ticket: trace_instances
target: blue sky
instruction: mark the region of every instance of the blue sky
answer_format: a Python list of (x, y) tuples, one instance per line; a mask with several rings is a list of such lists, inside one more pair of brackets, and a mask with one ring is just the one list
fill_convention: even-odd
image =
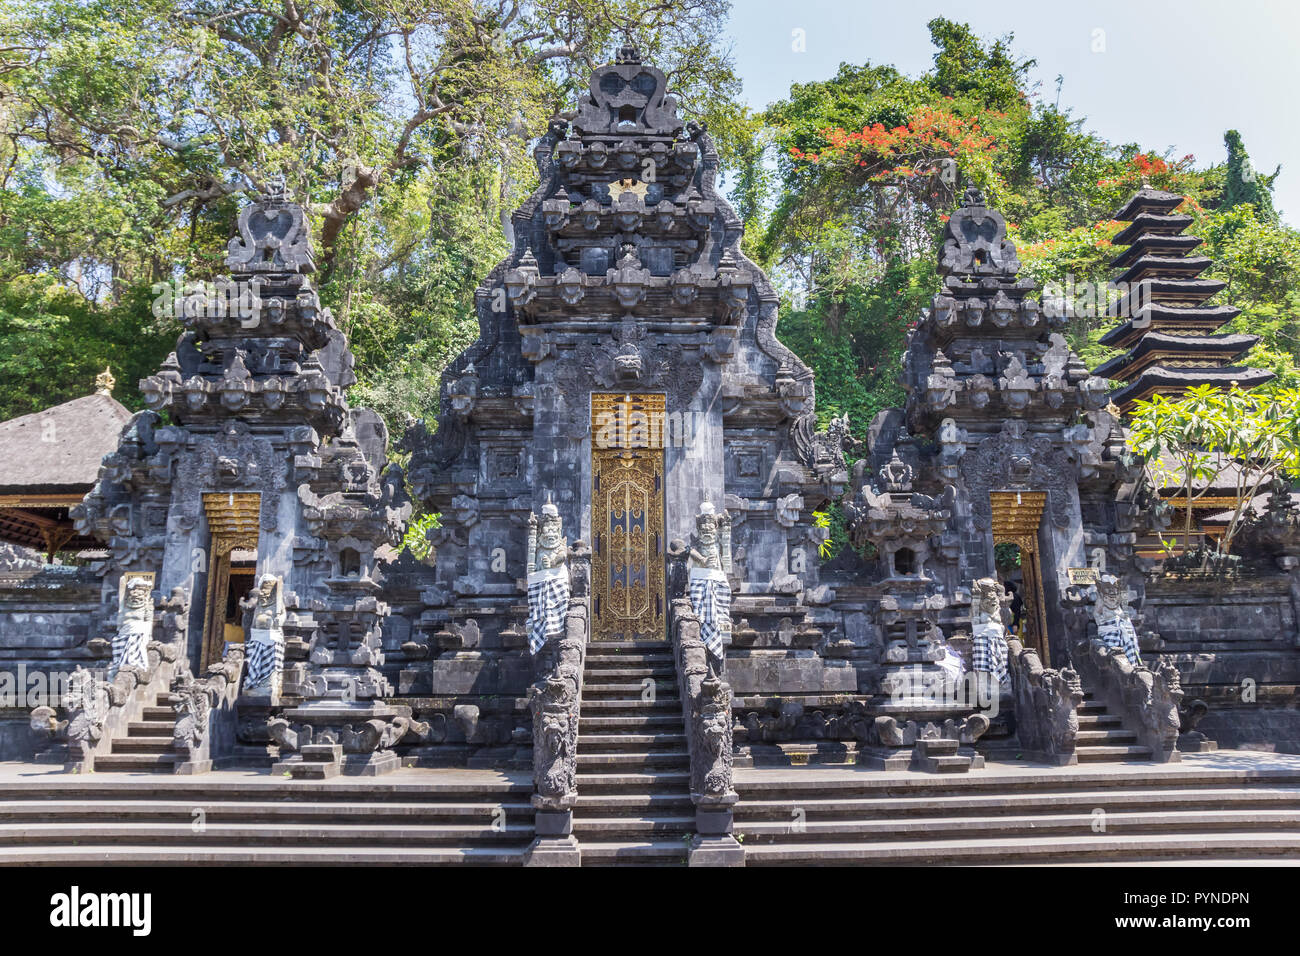
[[(1054, 100), (1056, 75), (1065, 76), (1059, 103), (1085, 119), (1085, 127), (1114, 143), (1137, 142), (1160, 153), (1171, 146), (1173, 159), (1192, 152), (1201, 166), (1224, 160), (1223, 132), (1238, 129), (1257, 169), (1270, 174), (1279, 163), (1284, 167), (1275, 187), (1275, 203), (1288, 224), (1300, 224), (1300, 128), (1296, 124), (1300, 51), (1300, 3), (1295, 0), (1132, 0), (1066, 4), (1023, 0), (924, 2), (920, 0), (733, 0), (730, 28), (735, 60), (749, 105), (759, 107), (785, 96), (791, 83), (830, 78), (842, 62), (890, 63), (911, 76), (928, 69), (934, 53), (925, 24), (936, 15), (967, 23), (985, 40), (1013, 32), (1015, 52), (1039, 60), (1033, 75), (1045, 100)], [(805, 30), (806, 51), (792, 50), (794, 30)]]

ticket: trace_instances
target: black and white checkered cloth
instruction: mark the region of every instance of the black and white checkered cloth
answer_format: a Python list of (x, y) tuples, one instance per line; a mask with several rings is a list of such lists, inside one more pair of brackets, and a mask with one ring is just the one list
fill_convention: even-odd
[(150, 621), (128, 619), (120, 624), (112, 639), (112, 662), (111, 671), (113, 675), (123, 666), (130, 666), (144, 669), (148, 668), (147, 648), (152, 635), (152, 625)]
[(281, 630), (252, 629), (247, 649), (247, 670), (244, 685), (244, 689), (253, 689), (269, 684), (273, 676), (282, 671), (284, 659), (284, 640)]
[(972, 641), (972, 671), (992, 673), (997, 679), (1000, 686), (1005, 687), (1010, 685), (1008, 665), (1008, 651), (1004, 631), (998, 625), (990, 623), (975, 628)]
[(691, 568), (689, 583), (689, 595), (692, 608), (700, 622), (701, 639), (708, 651), (720, 661), (723, 656), (723, 635), (730, 632), (730, 617), (731, 595), (730, 586), (724, 573), (715, 569)]
[(528, 575), (528, 594), (529, 616), (527, 623), (528, 644), (531, 655), (538, 653), (549, 639), (563, 634), (570, 593), (570, 584), (567, 568), (562, 566), (533, 572)]
[(1097, 634), (1098, 640), (1104, 645), (1112, 648), (1123, 653), (1131, 665), (1137, 666), (1141, 664), (1140, 655), (1135, 630), (1130, 620), (1126, 617), (1122, 619), (1114, 619), (1099, 627)]

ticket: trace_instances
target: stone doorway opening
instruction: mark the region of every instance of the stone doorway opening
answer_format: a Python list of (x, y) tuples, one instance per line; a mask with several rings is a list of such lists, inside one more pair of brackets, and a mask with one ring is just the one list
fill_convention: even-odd
[(209, 528), (210, 542), (206, 557), (208, 571), (199, 673), (205, 673), (208, 666), (223, 659), (226, 644), (244, 641), (243, 612), (238, 604), (256, 585), (260, 497), (259, 493), (214, 493), (204, 495), (204, 506)]
[(990, 493), (993, 519), (993, 546), (996, 577), (1019, 597), (1019, 622), (1015, 632), (1023, 646), (1036, 651), (1045, 667), (1051, 667), (1042, 578), (1039, 536), (1046, 493), (1025, 491), (996, 491)]

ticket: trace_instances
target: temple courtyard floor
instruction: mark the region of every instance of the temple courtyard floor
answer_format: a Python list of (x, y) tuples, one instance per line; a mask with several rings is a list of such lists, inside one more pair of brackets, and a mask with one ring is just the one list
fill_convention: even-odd
[[(1185, 755), (1179, 764), (1126, 762), (1062, 767), (989, 761), (983, 769), (949, 775), (836, 766), (737, 768), (735, 835), (746, 850), (746, 865), (997, 865), (1001, 864), (1300, 865), (1300, 755), (1227, 750)], [(531, 773), (487, 770), (405, 768), (384, 776), (297, 780), (263, 771), (232, 769), (194, 776), (118, 772), (72, 775), (50, 765), (0, 762), (0, 865), (117, 864), (347, 864), (352, 865), (523, 864), (534, 835)], [(629, 775), (580, 775), (574, 828), (586, 865), (680, 865), (687, 861), (693, 810), (683, 779), (677, 789), (649, 776), (642, 794)]]

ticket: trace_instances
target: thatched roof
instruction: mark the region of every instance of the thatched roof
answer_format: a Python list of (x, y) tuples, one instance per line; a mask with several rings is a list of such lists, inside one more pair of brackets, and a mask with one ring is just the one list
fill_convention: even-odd
[(132, 414), (109, 394), (100, 392), (0, 423), (0, 493), (88, 491), (97, 479), (101, 458), (116, 449), (121, 430)]

